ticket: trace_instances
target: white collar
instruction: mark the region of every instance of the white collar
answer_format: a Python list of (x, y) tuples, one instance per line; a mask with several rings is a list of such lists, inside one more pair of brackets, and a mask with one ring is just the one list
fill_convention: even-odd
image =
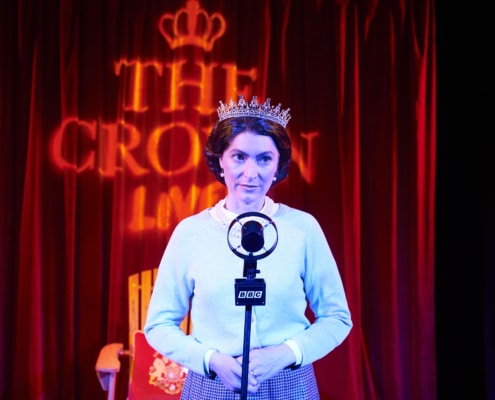
[[(236, 218), (238, 214), (237, 214), (225, 208), (226, 197), (217, 202), (217, 204), (209, 210), (212, 217), (227, 228), (231, 225), (232, 220)], [(270, 197), (266, 196), (263, 207), (260, 212), (261, 213), (271, 217), (277, 212), (279, 208), (279, 204), (274, 202)]]

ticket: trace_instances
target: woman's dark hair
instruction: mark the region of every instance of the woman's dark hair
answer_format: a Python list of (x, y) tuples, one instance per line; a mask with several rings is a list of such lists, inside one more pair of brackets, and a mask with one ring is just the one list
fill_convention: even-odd
[(288, 174), (291, 157), (291, 144), (290, 139), (285, 129), (279, 124), (266, 119), (253, 117), (235, 117), (219, 121), (213, 128), (210, 134), (204, 149), (204, 154), (206, 158), (206, 162), (210, 170), (215, 176), (218, 181), (225, 185), (225, 180), (221, 175), (222, 169), (220, 166), (219, 159), (235, 137), (239, 134), (248, 131), (260, 135), (268, 136), (272, 138), (280, 154), (278, 166), (275, 180), (272, 186), (285, 178)]

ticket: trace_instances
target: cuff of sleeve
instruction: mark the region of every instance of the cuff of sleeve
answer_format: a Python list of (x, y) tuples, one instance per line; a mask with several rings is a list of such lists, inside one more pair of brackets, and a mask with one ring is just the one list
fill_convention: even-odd
[(289, 339), (285, 341), (285, 344), (289, 346), (293, 352), (295, 356), (296, 362), (295, 360), (294, 366), (300, 366), (302, 362), (302, 353), (300, 347), (295, 340)]
[(213, 375), (210, 371), (209, 364), (210, 359), (215, 350), (211, 349), (209, 349), (205, 352), (204, 359), (204, 370), (206, 375), (210, 377)]

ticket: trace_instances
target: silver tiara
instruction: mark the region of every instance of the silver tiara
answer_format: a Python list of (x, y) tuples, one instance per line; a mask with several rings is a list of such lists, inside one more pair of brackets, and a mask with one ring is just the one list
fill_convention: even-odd
[(270, 98), (267, 98), (263, 104), (259, 104), (257, 100), (257, 96), (253, 96), (251, 102), (246, 102), (243, 96), (239, 94), (239, 100), (236, 104), (231, 98), (229, 104), (226, 104), (220, 101), (220, 105), (217, 109), (220, 122), (228, 118), (243, 117), (253, 117), (267, 119), (277, 123), (285, 128), (292, 116), (289, 114), (290, 108), (282, 111), (280, 102), (276, 107), (270, 105)]

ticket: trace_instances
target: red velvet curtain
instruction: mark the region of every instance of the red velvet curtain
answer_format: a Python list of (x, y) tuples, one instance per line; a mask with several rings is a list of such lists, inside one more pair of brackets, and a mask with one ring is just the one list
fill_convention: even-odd
[(351, 1), (287, 0), (227, 1), (218, 0), (74, 1), (20, 1), (3, 5), (1, 18), (0, 109), (2, 170), (0, 174), (0, 247), (1, 399), (73, 399), (104, 398), (93, 369), (100, 348), (107, 342), (127, 342), (127, 277), (135, 272), (157, 266), (171, 231), (179, 220), (212, 204), (226, 193), (206, 169), (201, 151), (215, 117), (218, 100), (256, 95), (291, 108), (290, 134), (294, 151), (289, 178), (270, 193), (275, 200), (309, 211), (319, 219), (339, 263), (355, 326), (345, 343), (315, 365), (322, 400), (436, 399), (435, 325), (433, 305), (435, 145), (435, 29), (433, 0), (406, 1), (386, 0)]

